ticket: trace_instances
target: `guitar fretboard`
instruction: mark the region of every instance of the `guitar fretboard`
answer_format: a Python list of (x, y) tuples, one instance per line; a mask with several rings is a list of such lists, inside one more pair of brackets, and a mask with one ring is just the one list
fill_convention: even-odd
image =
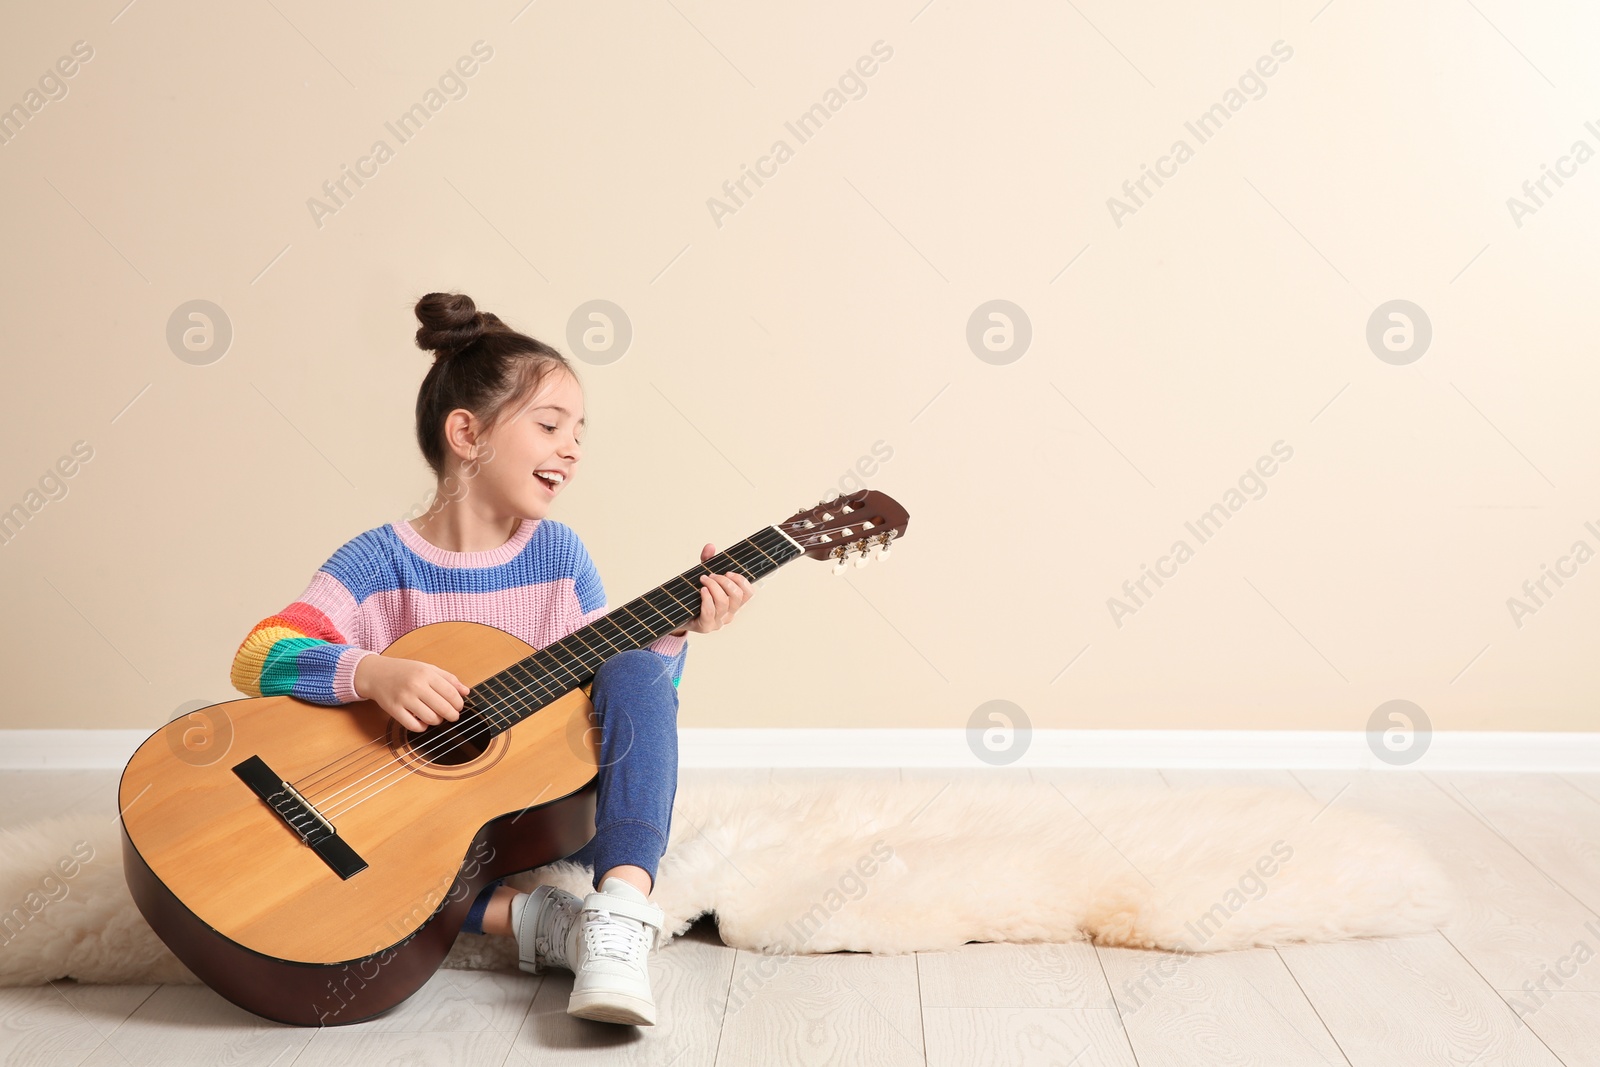
[(492, 734), (507, 729), (592, 678), (604, 660), (624, 651), (640, 648), (700, 616), (702, 575), (736, 572), (754, 582), (804, 554), (794, 541), (775, 526), (770, 526), (714, 556), (477, 684), (467, 702), (481, 714)]

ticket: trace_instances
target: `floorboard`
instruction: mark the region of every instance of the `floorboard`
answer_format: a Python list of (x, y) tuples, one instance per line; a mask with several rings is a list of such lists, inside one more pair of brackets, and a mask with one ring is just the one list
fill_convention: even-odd
[[(1462, 915), (1426, 936), (1192, 956), (1069, 944), (968, 944), (946, 952), (768, 957), (723, 945), (709, 916), (651, 959), (660, 1023), (650, 1028), (617, 1027), (567, 1016), (572, 975), (441, 971), (415, 996), (379, 1020), (308, 1031), (260, 1021), (200, 986), (53, 986), (0, 989), (0, 1063), (57, 1067), (246, 1064), (306, 1067), (446, 1062), (511, 1067), (546, 1064), (729, 1067), (762, 1064), (1156, 1067), (1196, 1064), (1379, 1067), (1426, 1064), (1600, 1067), (1600, 794), (1600, 775), (1481, 774), (1403, 771), (1004, 769), (891, 768), (857, 773), (930, 791), (967, 776), (1003, 775), (1052, 785), (1065, 817), (1087, 819), (1115, 837), (1112, 813), (1098, 805), (1105, 788), (1176, 789), (1247, 784), (1300, 791), (1324, 803), (1377, 813), (1422, 840), (1466, 894)], [(66, 812), (114, 812), (116, 771), (0, 771), (0, 824), (11, 825)], [(684, 771), (758, 783), (803, 780), (812, 770)]]

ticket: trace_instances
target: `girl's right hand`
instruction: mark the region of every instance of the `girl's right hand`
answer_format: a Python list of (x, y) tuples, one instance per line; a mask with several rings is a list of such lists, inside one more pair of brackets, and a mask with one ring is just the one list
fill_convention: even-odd
[(363, 657), (357, 665), (353, 681), (360, 698), (374, 701), (388, 714), (409, 731), (419, 732), (429, 726), (457, 720), (470, 690), (452, 673), (427, 662), (376, 654)]

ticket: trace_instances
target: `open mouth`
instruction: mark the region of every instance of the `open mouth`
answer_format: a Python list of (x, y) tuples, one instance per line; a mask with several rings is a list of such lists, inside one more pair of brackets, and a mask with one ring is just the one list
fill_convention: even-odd
[(558, 471), (535, 471), (534, 477), (552, 496), (565, 480), (565, 475)]

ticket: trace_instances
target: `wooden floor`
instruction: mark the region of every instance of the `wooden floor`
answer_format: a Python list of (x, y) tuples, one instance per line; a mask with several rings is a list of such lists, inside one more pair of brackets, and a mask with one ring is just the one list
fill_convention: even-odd
[[(317, 1031), (265, 1023), (198, 986), (95, 987), (63, 982), (40, 988), (0, 989), (0, 1055), (6, 1065), (274, 1065), (479, 1064), (826, 1065), (977, 1064), (1143, 1067), (1213, 1064), (1490, 1067), (1496, 1065), (1600, 1066), (1600, 775), (1502, 775), (1434, 772), (1032, 771), (1066, 791), (1100, 782), (1176, 785), (1254, 783), (1303, 790), (1320, 801), (1377, 812), (1422, 834), (1473, 901), (1462, 923), (1408, 939), (1184, 957), (1079, 944), (1023, 945), (968, 944), (959, 951), (900, 957), (842, 954), (770, 958), (725, 947), (708, 919), (651, 958), (660, 1022), (650, 1029), (578, 1021), (564, 1014), (572, 976), (442, 971), (417, 995), (378, 1021)], [(116, 774), (109, 772), (0, 772), (0, 825), (69, 810), (109, 810)], [(964, 771), (870, 771), (929, 783)]]

